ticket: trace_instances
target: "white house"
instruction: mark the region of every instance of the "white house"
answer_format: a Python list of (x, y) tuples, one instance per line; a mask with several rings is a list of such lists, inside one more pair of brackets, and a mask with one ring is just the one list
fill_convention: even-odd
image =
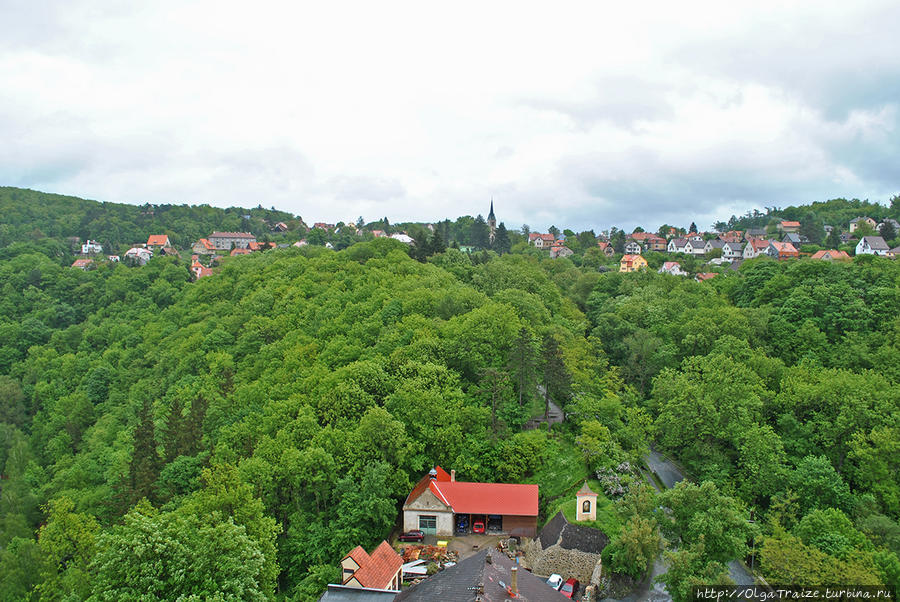
[(103, 252), (102, 245), (96, 241), (88, 239), (86, 243), (82, 244), (82, 254), (86, 255), (91, 254), (99, 254)]
[(641, 246), (638, 242), (633, 240), (629, 240), (624, 247), (624, 252), (627, 254), (633, 254), (637, 255), (641, 254), (642, 250)]
[[(723, 249), (725, 243), (721, 240), (716, 239), (707, 240), (704, 246), (704, 253), (707, 254), (711, 252), (716, 249)], [(724, 256), (724, 250), (723, 253)]]
[(701, 240), (694, 240), (688, 239), (687, 243), (685, 244), (685, 248), (684, 252), (695, 255), (701, 255), (705, 254), (705, 242)]
[(125, 252), (125, 257), (134, 260), (139, 265), (144, 265), (152, 258), (153, 252), (148, 249), (140, 247), (133, 247)]
[(687, 276), (687, 272), (682, 269), (679, 262), (671, 261), (666, 261), (658, 271), (658, 273), (666, 273), (677, 276)]
[(890, 248), (881, 236), (864, 236), (858, 243), (856, 247), (856, 254), (859, 255), (863, 254), (884, 255), (888, 255), (890, 251)]
[(731, 260), (743, 258), (744, 243), (736, 242), (727, 242), (722, 247), (722, 258)]
[(400, 233), (395, 233), (389, 237), (397, 240), (406, 244), (414, 244), (414, 239), (406, 234)]
[(691, 253), (685, 249), (688, 241), (684, 238), (673, 238), (668, 242), (667, 249), (668, 253)]

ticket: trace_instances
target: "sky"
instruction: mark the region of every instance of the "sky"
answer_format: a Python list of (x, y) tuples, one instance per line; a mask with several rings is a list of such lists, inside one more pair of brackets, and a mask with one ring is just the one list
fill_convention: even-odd
[(509, 227), (593, 229), (699, 225), (701, 229), (745, 211), (844, 197), (884, 202), (900, 192), (900, 2), (889, 1), (612, 2), (310, 2), (157, 0), (141, 3), (116, 0), (0, 0), (0, 183), (108, 201), (277, 207), (312, 221), (432, 221), (487, 212), (492, 197), (498, 219)]

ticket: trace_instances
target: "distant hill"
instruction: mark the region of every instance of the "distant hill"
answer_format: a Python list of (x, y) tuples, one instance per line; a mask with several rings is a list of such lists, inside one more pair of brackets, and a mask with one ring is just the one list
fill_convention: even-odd
[(101, 202), (68, 196), (12, 187), (0, 187), (0, 248), (16, 242), (29, 242), (49, 237), (61, 240), (71, 237), (97, 240), (109, 249), (146, 241), (150, 234), (166, 234), (177, 247), (186, 248), (199, 238), (204, 237), (215, 231), (250, 231), (259, 238), (270, 233), (270, 224), (285, 222), (291, 230), (305, 227), (300, 217), (287, 212), (257, 207), (252, 209), (233, 207), (224, 209), (203, 205), (146, 204), (141, 206), (121, 203)]

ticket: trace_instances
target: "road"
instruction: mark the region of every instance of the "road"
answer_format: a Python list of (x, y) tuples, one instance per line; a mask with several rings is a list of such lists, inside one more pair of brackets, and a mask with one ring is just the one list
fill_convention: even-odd
[[(541, 425), (548, 422), (551, 424), (562, 423), (565, 418), (564, 412), (552, 401), (549, 402), (549, 415), (547, 416), (542, 415), (538, 417), (532, 418), (525, 424), (524, 429), (527, 430), (531, 430), (537, 428)], [(540, 399), (544, 400), (544, 390), (543, 386), (539, 385), (537, 387)]]
[[(671, 602), (671, 597), (663, 584), (656, 582), (656, 578), (666, 572), (667, 568), (663, 559), (660, 555), (655, 561), (651, 573), (632, 594), (622, 599), (605, 598), (605, 602)], [(685, 476), (675, 464), (652, 449), (644, 459), (646, 464), (657, 476), (666, 488), (671, 488), (680, 481), (685, 480)], [(755, 585), (754, 579), (742, 562), (735, 560), (728, 563), (729, 575), (736, 585)], [(658, 486), (653, 480), (647, 479), (658, 490)]]

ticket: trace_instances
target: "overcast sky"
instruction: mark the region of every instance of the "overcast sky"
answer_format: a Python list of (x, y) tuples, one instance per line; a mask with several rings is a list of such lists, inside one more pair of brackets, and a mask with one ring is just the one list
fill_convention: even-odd
[(540, 8), (526, 2), (357, 2), (0, 0), (0, 183), (109, 201), (275, 206), (314, 221), (378, 219), (430, 221), (486, 212), (492, 195), (498, 217), (510, 227), (596, 229), (697, 223), (701, 228), (754, 207), (783, 206), (843, 196), (885, 202), (900, 190), (900, 1), (727, 2), (544, 2)]

